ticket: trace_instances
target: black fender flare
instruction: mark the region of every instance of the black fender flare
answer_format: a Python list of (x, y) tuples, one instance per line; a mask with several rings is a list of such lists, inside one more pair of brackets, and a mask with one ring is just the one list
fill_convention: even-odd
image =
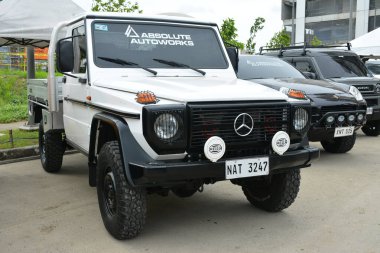
[(96, 186), (96, 147), (98, 135), (98, 127), (100, 122), (103, 122), (111, 126), (113, 129), (120, 147), (120, 152), (122, 159), (124, 170), (124, 175), (127, 181), (132, 187), (136, 187), (133, 181), (132, 175), (129, 166), (129, 162), (148, 162), (153, 160), (141, 147), (133, 136), (127, 123), (123, 118), (111, 114), (105, 113), (99, 113), (94, 115), (91, 126), (90, 139), (89, 153), (88, 157), (89, 167), (89, 182), (90, 186)]

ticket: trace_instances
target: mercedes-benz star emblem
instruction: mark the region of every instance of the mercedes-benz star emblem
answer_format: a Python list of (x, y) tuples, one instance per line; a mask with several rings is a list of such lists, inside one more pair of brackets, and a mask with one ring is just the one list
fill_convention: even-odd
[(234, 128), (236, 133), (240, 136), (245, 136), (249, 135), (252, 131), (254, 127), (254, 123), (253, 119), (249, 114), (245, 113), (240, 113), (236, 118), (234, 122)]

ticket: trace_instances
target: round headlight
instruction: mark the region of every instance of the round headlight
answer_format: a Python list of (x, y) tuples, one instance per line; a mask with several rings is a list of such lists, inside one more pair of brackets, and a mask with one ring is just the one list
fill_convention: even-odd
[(293, 125), (295, 130), (297, 131), (301, 131), (307, 126), (308, 122), (308, 113), (305, 109), (301, 108), (297, 108), (294, 114)]
[(155, 121), (154, 126), (154, 130), (158, 138), (162, 139), (163, 140), (167, 140), (173, 138), (177, 133), (179, 128), (179, 124), (177, 118), (172, 114), (168, 113), (164, 113), (164, 114), (159, 115)]
[(349, 115), (348, 119), (351, 123), (352, 122), (355, 120), (355, 115)]
[(338, 122), (341, 123), (343, 123), (345, 119), (345, 116), (344, 115), (340, 115), (338, 118)]
[(335, 120), (334, 116), (329, 116), (326, 118), (326, 122), (329, 124), (332, 124)]
[(363, 114), (359, 114), (357, 117), (358, 121), (362, 121), (364, 119), (364, 115)]
[(380, 93), (380, 84), (377, 84), (375, 88), (375, 92), (378, 93)]
[(362, 95), (360, 91), (355, 87), (354, 86), (350, 86), (349, 91), (355, 98), (358, 101), (362, 101), (364, 100)]

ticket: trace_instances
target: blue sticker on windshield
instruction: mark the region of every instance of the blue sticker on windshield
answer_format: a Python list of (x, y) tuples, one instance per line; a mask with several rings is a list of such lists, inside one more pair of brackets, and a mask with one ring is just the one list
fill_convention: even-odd
[(104, 31), (108, 31), (108, 25), (102, 24), (95, 24), (95, 30)]

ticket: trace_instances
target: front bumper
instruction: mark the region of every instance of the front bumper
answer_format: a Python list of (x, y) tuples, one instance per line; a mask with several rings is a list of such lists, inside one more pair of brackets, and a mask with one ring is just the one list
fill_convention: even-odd
[(367, 114), (366, 116), (367, 122), (370, 121), (380, 120), (380, 97), (378, 96), (369, 96), (363, 95), (363, 96), (367, 103), (367, 107), (369, 107), (373, 108), (373, 113), (371, 114)]
[[(315, 126), (311, 127), (308, 133), (308, 137), (309, 141), (314, 142), (321, 141), (330, 140), (334, 139), (335, 127), (325, 128), (327, 127), (313, 127)], [(361, 128), (361, 124), (360, 126), (353, 126), (355, 127), (355, 131), (359, 130)]]
[[(129, 168), (131, 172), (133, 182), (135, 186), (141, 186), (150, 187), (177, 184), (190, 180), (203, 179), (211, 179), (214, 181), (218, 181), (225, 180), (225, 160), (221, 160), (215, 163), (207, 161), (191, 162), (181, 162), (129, 163)], [(305, 147), (299, 150), (286, 152), (284, 155), (269, 155), (270, 174), (273, 174), (288, 170), (295, 168), (302, 168), (310, 166), (311, 162), (319, 158), (320, 153), (318, 148), (310, 147)]]
[[(351, 106), (354, 106), (358, 109), (350, 110), (339, 108), (345, 105), (344, 101), (337, 101), (333, 105), (325, 103), (323, 107), (319, 106), (313, 106), (313, 112), (312, 125), (308, 132), (309, 141), (318, 141), (331, 140), (334, 138), (335, 128), (340, 127), (355, 127), (355, 132), (362, 127), (366, 120), (360, 121), (355, 120), (352, 124), (346, 121), (342, 124), (337, 124), (337, 116), (344, 115), (346, 118), (350, 115), (356, 115), (361, 114), (366, 115), (366, 111), (367, 107), (365, 103), (366, 102), (362, 102), (351, 104)], [(335, 122), (333, 124), (329, 125), (326, 124), (326, 120), (328, 116), (332, 116), (335, 118)], [(325, 109), (324, 111), (320, 108), (325, 108), (330, 107), (329, 111)]]

